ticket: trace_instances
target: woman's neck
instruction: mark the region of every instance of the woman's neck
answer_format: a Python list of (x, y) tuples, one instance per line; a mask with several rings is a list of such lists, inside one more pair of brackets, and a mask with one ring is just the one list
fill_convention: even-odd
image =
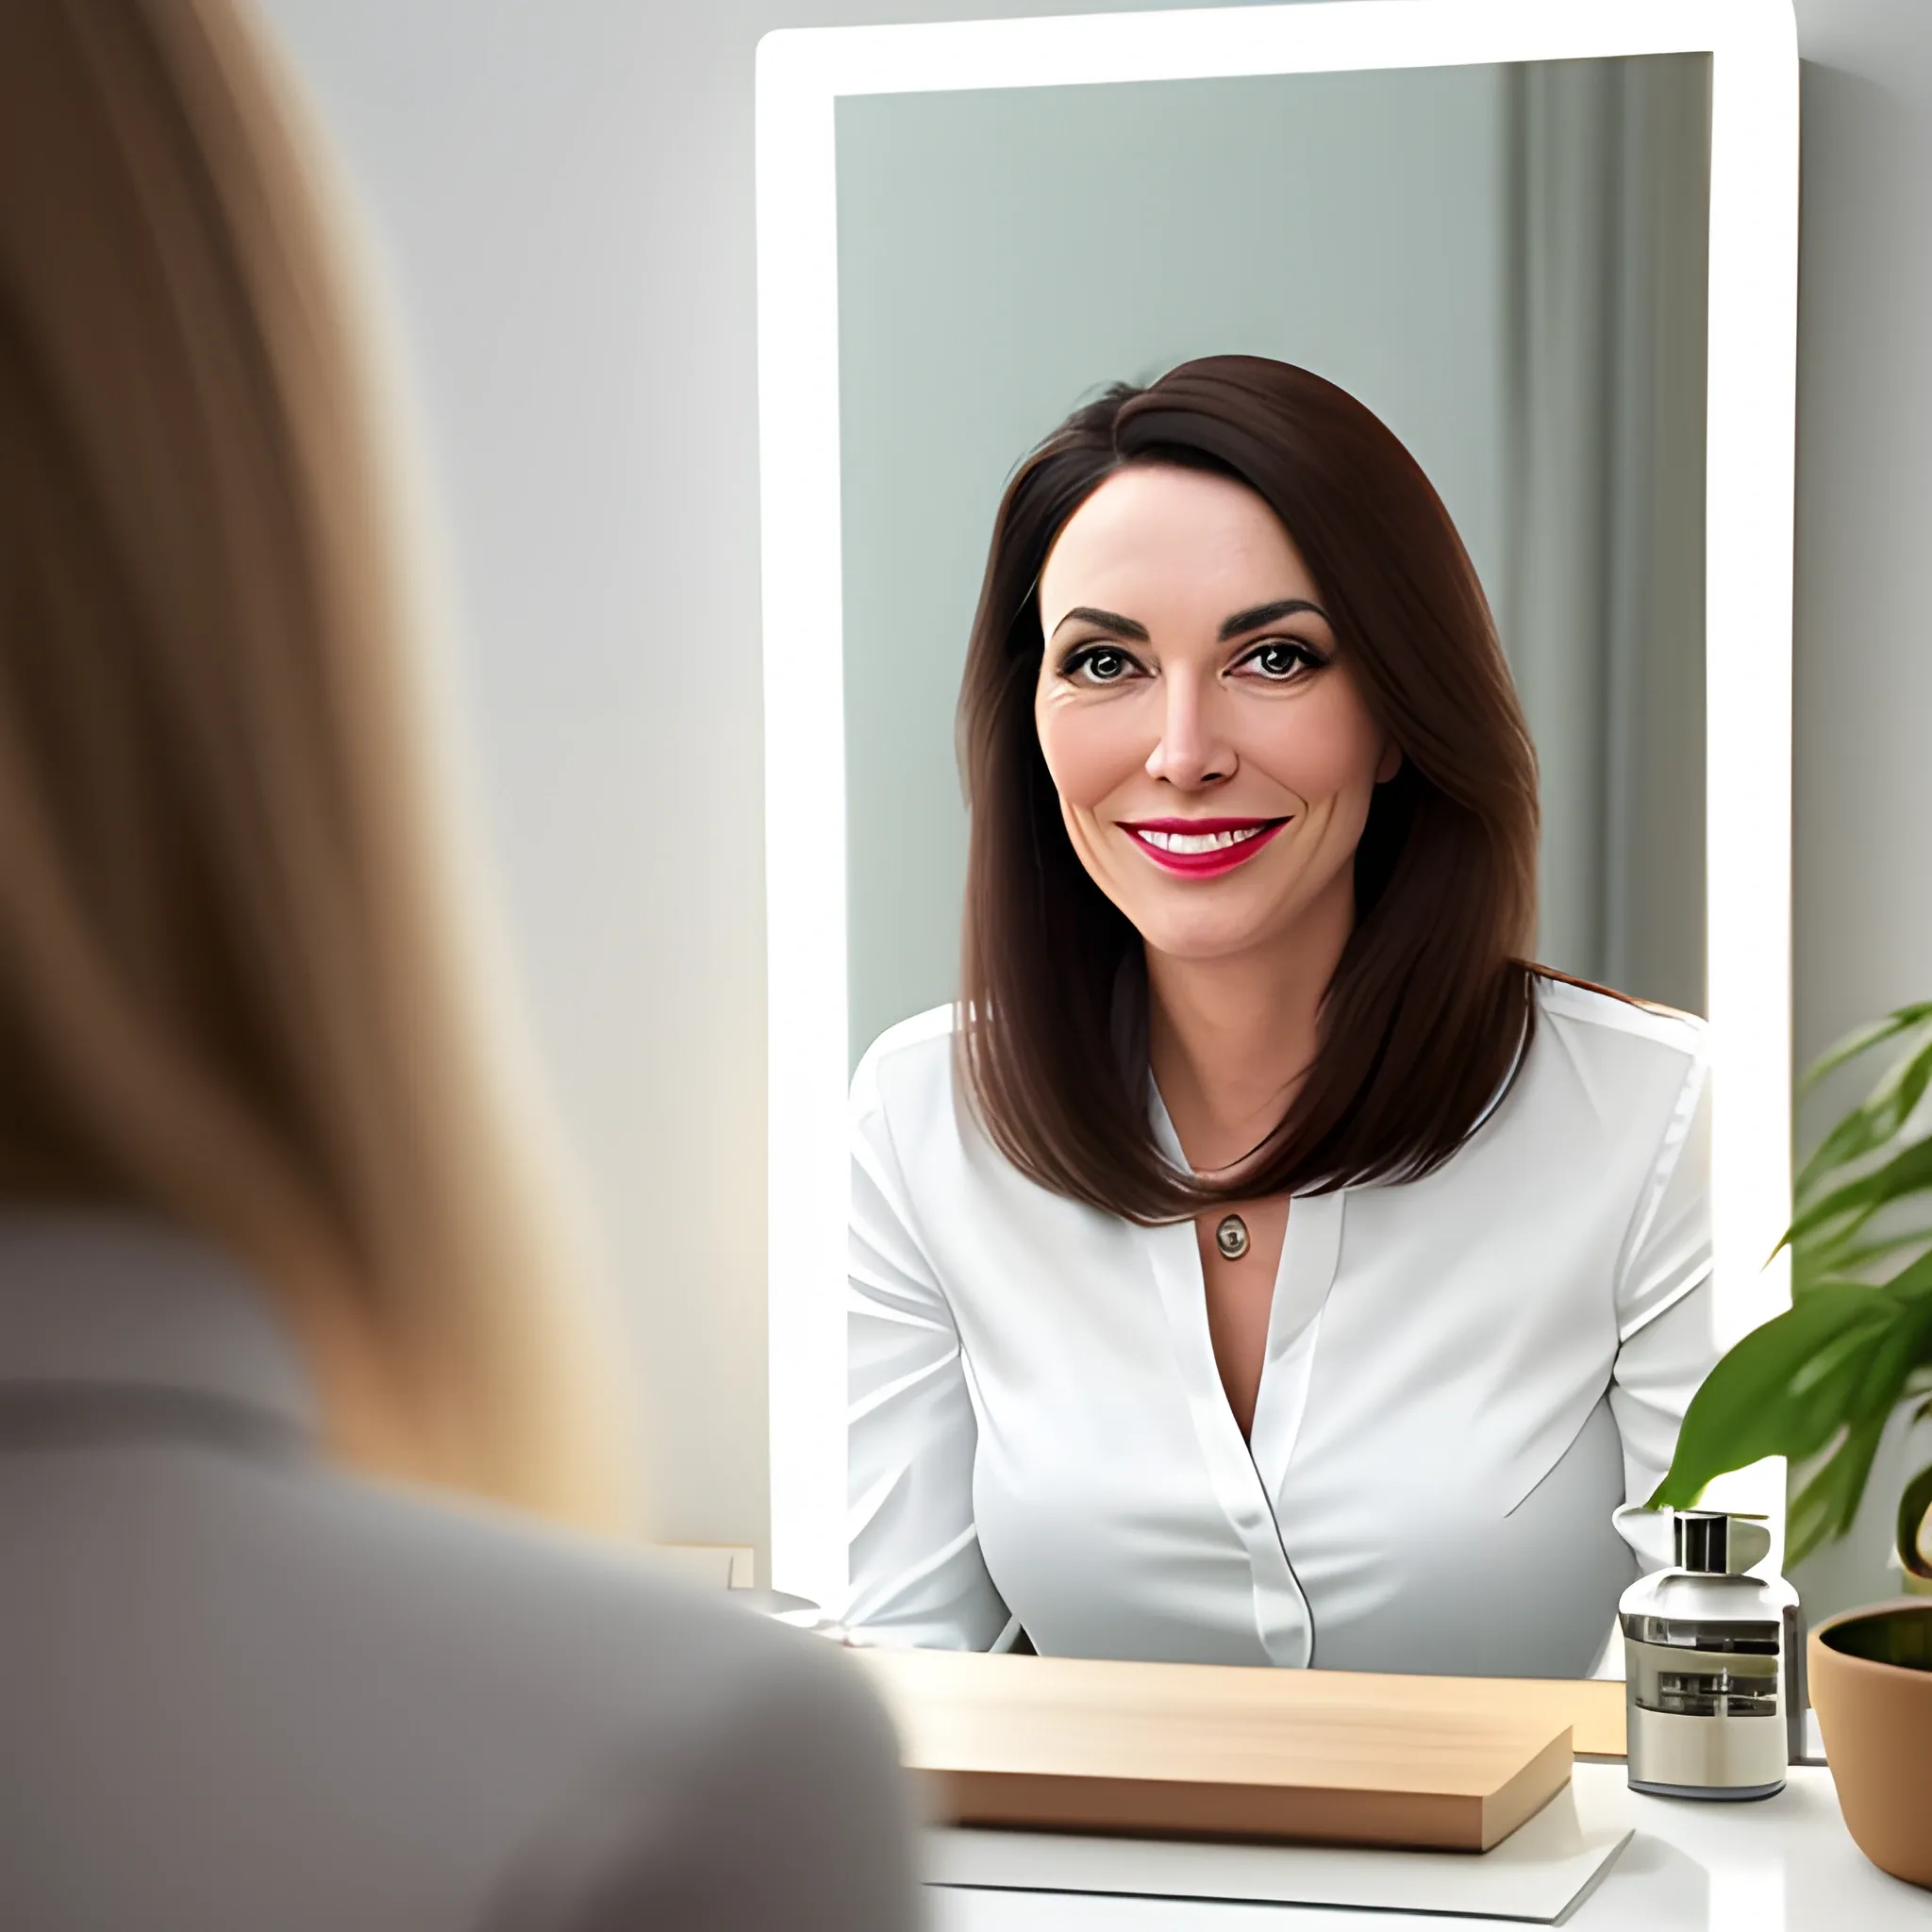
[(1316, 1056), (1321, 1004), (1354, 924), (1353, 882), (1344, 874), (1339, 891), (1308, 908), (1289, 930), (1262, 945), (1235, 955), (1199, 960), (1148, 951), (1149, 1057), (1153, 1075), (1190, 1166), (1203, 1174), (1236, 1165), (1276, 1127)]

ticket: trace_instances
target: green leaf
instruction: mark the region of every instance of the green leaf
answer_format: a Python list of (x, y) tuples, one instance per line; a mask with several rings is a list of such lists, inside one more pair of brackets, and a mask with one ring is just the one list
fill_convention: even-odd
[(1829, 1457), (1791, 1498), (1786, 1526), (1786, 1563), (1794, 1564), (1824, 1541), (1841, 1537), (1854, 1522), (1890, 1412), (1882, 1412), (1857, 1420), (1846, 1430)]
[(1862, 1105), (1853, 1109), (1837, 1124), (1801, 1168), (1793, 1189), (1800, 1201), (1812, 1194), (1832, 1171), (1865, 1158), (1898, 1135), (1932, 1083), (1932, 1031), (1928, 1031), (1888, 1073)]
[(1848, 1285), (1806, 1299), (1742, 1338), (1711, 1370), (1688, 1407), (1670, 1469), (1650, 1500), (1651, 1507), (1690, 1507), (1711, 1478), (1772, 1455), (1806, 1458), (1822, 1451), (1846, 1421), (1846, 1407), (1899, 1316), (1898, 1303), (1883, 1289)]
[(1800, 1092), (1809, 1091), (1829, 1074), (1881, 1043), (1916, 1025), (1932, 1021), (1932, 1001), (1899, 1008), (1884, 1018), (1845, 1035), (1807, 1069), (1800, 1081)]
[(1795, 1247), (1821, 1240), (1833, 1242), (1842, 1241), (1858, 1232), (1878, 1209), (1932, 1191), (1932, 1138), (1912, 1144), (1874, 1172), (1837, 1188), (1795, 1217), (1784, 1239)]
[(1914, 1575), (1932, 1579), (1932, 1541), (1925, 1535), (1928, 1515), (1932, 1515), (1932, 1464), (1928, 1464), (1907, 1484), (1901, 1498), (1896, 1524), (1897, 1548), (1906, 1569)]
[(1932, 1295), (1932, 1250), (1916, 1257), (1890, 1279), (1875, 1285), (1901, 1303), (1917, 1303)]
[(1849, 1392), (1843, 1419), (1855, 1428), (1872, 1420), (1881, 1428), (1904, 1397), (1912, 1372), (1932, 1358), (1932, 1294), (1901, 1295), (1899, 1283), (1891, 1283), (1882, 1291), (1895, 1299), (1899, 1310), (1894, 1320), (1864, 1361), (1858, 1384)]
[(1873, 1263), (1915, 1248), (1932, 1252), (1932, 1229), (1923, 1229), (1868, 1241), (1827, 1245), (1807, 1243), (1794, 1250), (1792, 1293), (1807, 1293), (1841, 1285), (1865, 1285), (1864, 1271)]

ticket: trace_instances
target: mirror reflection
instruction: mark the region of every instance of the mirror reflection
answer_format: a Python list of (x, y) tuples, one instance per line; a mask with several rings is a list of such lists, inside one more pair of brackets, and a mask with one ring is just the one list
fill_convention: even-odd
[(1511, 1675), (1582, 1675), (1605, 1663), (1620, 1591), (1662, 1556), (1641, 1506), (1667, 1464), (1681, 1411), (1709, 1361), (1707, 1061), (1703, 1031), (1702, 391), (1709, 80), (1697, 58), (849, 99), (838, 108), (853, 1130), (849, 1624), (876, 1641), (1131, 1657)]

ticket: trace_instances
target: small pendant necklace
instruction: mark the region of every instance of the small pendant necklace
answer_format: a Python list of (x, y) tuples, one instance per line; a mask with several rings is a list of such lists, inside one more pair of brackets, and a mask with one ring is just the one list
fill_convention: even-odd
[(1245, 1255), (1249, 1246), (1249, 1233), (1245, 1223), (1239, 1213), (1229, 1213), (1220, 1221), (1215, 1230), (1214, 1240), (1220, 1254), (1229, 1261), (1238, 1260)]

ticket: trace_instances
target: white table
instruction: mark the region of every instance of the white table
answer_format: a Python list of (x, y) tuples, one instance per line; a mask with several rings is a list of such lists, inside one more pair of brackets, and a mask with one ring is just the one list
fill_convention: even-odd
[[(1828, 1769), (1794, 1765), (1786, 1790), (1760, 1803), (1724, 1804), (1639, 1798), (1640, 1828), (1597, 1888), (1564, 1924), (1574, 1932), (1932, 1932), (1932, 1893), (1892, 1880), (1865, 1860), (1844, 1829)], [(1508, 1932), (1509, 1921), (1087, 1894), (934, 1889), (931, 1892), (933, 1932)], [(1578, 1762), (1575, 1778), (1624, 1780), (1622, 1763)]]

